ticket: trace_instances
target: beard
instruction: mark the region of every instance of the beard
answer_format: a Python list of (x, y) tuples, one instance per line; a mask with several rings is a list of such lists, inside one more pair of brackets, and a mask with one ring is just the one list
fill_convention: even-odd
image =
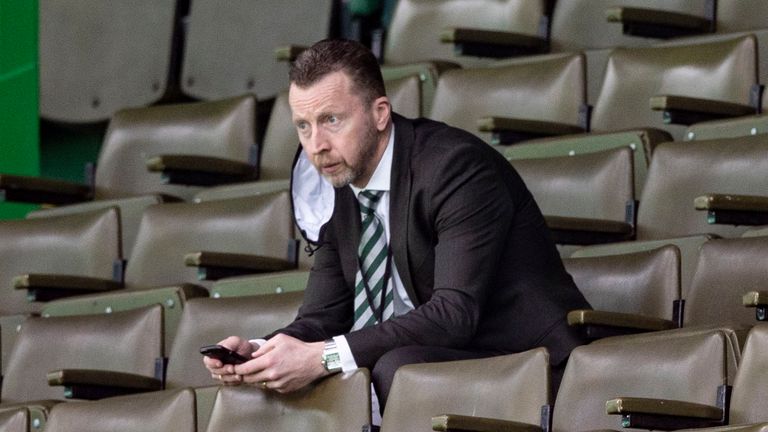
[[(355, 154), (354, 160), (349, 162), (341, 160), (342, 167), (340, 171), (333, 175), (327, 175), (320, 172), (335, 188), (341, 188), (353, 183), (365, 175), (369, 169), (371, 175), (376, 166), (371, 167), (377, 150), (378, 138), (377, 128), (370, 117), (365, 126), (362, 135), (359, 139)], [(315, 159), (315, 166), (318, 167), (322, 166), (324, 161), (323, 154)]]

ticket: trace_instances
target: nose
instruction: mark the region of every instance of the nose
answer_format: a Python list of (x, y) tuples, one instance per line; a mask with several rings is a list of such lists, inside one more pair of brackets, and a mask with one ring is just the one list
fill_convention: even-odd
[(330, 143), (327, 138), (327, 136), (323, 133), (322, 128), (314, 128), (308, 140), (309, 147), (307, 151), (312, 154), (318, 154), (330, 150)]

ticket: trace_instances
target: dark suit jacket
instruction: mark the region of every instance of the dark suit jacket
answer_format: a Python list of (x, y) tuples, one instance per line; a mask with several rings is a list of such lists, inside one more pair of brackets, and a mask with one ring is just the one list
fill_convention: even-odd
[(336, 335), (345, 334), (358, 366), (371, 368), (380, 356), (397, 347), (412, 345), (430, 345), (505, 353), (518, 352), (544, 345), (549, 349), (551, 364), (559, 364), (581, 340), (565, 323), (568, 310), (590, 307), (563, 266), (539, 209), (520, 177), (506, 160), (488, 145), (467, 132), (425, 119), (409, 120), (394, 114), (395, 137), (390, 198), (391, 247), (395, 264), (415, 310), (380, 324), (349, 333), (353, 320), (354, 285), (361, 225), (357, 199), (350, 187), (336, 188), (334, 213), (323, 233), (298, 317), (292, 324), (278, 331), (306, 341), (320, 341)]

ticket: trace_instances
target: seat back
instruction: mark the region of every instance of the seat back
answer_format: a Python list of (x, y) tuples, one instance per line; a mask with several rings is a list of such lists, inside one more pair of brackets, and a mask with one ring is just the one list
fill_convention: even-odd
[(289, 179), (291, 174), (291, 168), (299, 145), (299, 141), (295, 126), (293, 124), (291, 111), (288, 101), (288, 90), (278, 93), (273, 106), (260, 150), (259, 175), (259, 180)]
[(171, 67), (173, 33), (177, 21), (176, 12), (177, 0), (141, 0), (136, 2), (72, 0), (64, 2), (55, 0), (42, 0), (39, 4), (40, 114), (44, 118), (60, 122), (81, 123), (106, 121), (119, 109), (151, 105), (165, 94)]
[(708, 235), (697, 235), (685, 237), (643, 241), (630, 241), (582, 247), (571, 254), (571, 258), (604, 257), (615, 255), (628, 254), (651, 251), (672, 244), (680, 250), (680, 294), (684, 299), (689, 291), (697, 263), (701, 245), (715, 237)]
[(480, 133), (477, 128), (478, 118), (491, 116), (555, 122), (580, 127), (580, 108), (586, 101), (586, 89), (584, 56), (577, 54), (567, 54), (508, 61), (491, 67), (449, 70), (440, 75), (429, 117), (466, 130), (490, 142), (490, 133)]
[(382, 431), (422, 431), (432, 416), (444, 414), (466, 415), (501, 419), (539, 425), (541, 418), (541, 407), (549, 403), (549, 356), (545, 349), (539, 348), (518, 354), (506, 355), (473, 360), (407, 365), (402, 367), (396, 372), (382, 421)]
[(596, 131), (617, 130), (644, 127), (654, 127), (666, 130), (677, 139), (682, 139), (685, 126), (664, 124), (661, 112), (649, 110), (649, 98), (659, 95), (670, 95), (691, 97), (749, 105), (752, 86), (757, 83), (757, 68), (756, 39), (752, 34), (706, 42), (638, 48), (620, 48), (613, 51), (608, 60), (601, 89), (593, 110), (591, 122), (592, 129)]
[(718, 239), (707, 242), (702, 247), (690, 290), (686, 297), (684, 320), (684, 326), (719, 325), (734, 325), (749, 326), (755, 323), (755, 310), (742, 306), (742, 297), (746, 292), (763, 290), (768, 271), (764, 264), (768, 258), (768, 237), (754, 237), (752, 238)]
[(742, 359), (734, 381), (728, 421), (732, 424), (742, 424), (764, 422), (768, 419), (768, 398), (765, 372), (768, 367), (768, 324), (758, 324), (753, 327), (748, 336)]
[(276, 48), (289, 45), (310, 45), (319, 40), (329, 37), (332, 31), (332, 22), (335, 2), (331, 0), (288, 0), (277, 2), (270, 0), (234, 0), (223, 3), (210, 0), (192, 0), (190, 9), (182, 69), (182, 89), (185, 94), (204, 100), (213, 100), (248, 93), (256, 95), (261, 99), (273, 98), (286, 86), (288, 73), (288, 62), (277, 62), (274, 52)]
[(573, 431), (618, 429), (621, 420), (616, 416), (608, 416), (605, 412), (606, 401), (619, 397), (637, 397), (670, 399), (716, 406), (718, 387), (727, 383), (727, 371), (726, 356), (728, 344), (725, 336), (719, 329), (689, 334), (676, 331), (657, 333), (652, 337), (609, 338), (572, 350), (556, 400), (552, 425), (554, 431)]
[(596, 133), (582, 134), (532, 140), (509, 146), (496, 146), (507, 159), (511, 160), (557, 156), (571, 156), (623, 147), (632, 149), (634, 172), (635, 195), (639, 196), (646, 179), (647, 171), (653, 149), (660, 143), (672, 140), (670, 136), (661, 130), (647, 129), (610, 133)]
[(137, 374), (152, 377), (156, 376), (156, 360), (163, 357), (163, 315), (161, 306), (155, 305), (144, 308), (109, 314), (43, 318), (39, 317), (28, 318), (23, 324), (11, 354), (2, 384), (2, 402), (20, 402), (51, 399), (63, 399), (63, 388), (48, 386), (46, 374), (51, 371), (62, 369), (84, 369), (105, 370)]
[(574, 279), (577, 286), (594, 309), (606, 311), (638, 314), (670, 320), (674, 320), (673, 303), (681, 298), (680, 277), (680, 251), (675, 245), (666, 245), (653, 250), (616, 255), (564, 259), (565, 268)]
[(73, 402), (55, 405), (51, 410), (50, 415), (45, 427), (45, 431), (63, 432), (75, 430), (86, 432), (112, 431), (117, 432), (131, 432), (145, 430), (191, 432), (195, 432), (195, 393), (190, 388), (177, 390), (108, 398), (99, 401)]
[(201, 346), (213, 344), (231, 335), (240, 335), (250, 338), (259, 338), (287, 325), (295, 318), (303, 298), (303, 292), (292, 292), (281, 294), (274, 294), (240, 297), (191, 299), (186, 303), (173, 345), (170, 350), (166, 387), (171, 388), (208, 386), (215, 384), (210, 375), (203, 365), (199, 350)]
[(13, 278), (25, 274), (40, 274), (82, 276), (95, 277), (111, 280), (113, 276), (113, 267), (116, 261), (122, 258), (120, 238), (120, 224), (118, 212), (114, 207), (80, 214), (35, 219), (0, 221), (0, 299), (0, 314), (13, 314), (39, 311), (42, 303), (32, 303), (27, 300), (26, 291), (13, 289)]
[(649, 170), (646, 184), (641, 196), (638, 214), (637, 240), (672, 238), (694, 234), (711, 233), (726, 237), (739, 237), (747, 228), (742, 226), (714, 225), (707, 223), (706, 212), (695, 210), (693, 201), (696, 197), (710, 193), (758, 195), (765, 194), (768, 179), (765, 175), (768, 169), (768, 144), (760, 135), (728, 139), (665, 143), (656, 148)]
[(439, 34), (443, 29), (453, 27), (466, 27), (487, 30), (507, 31), (532, 36), (538, 36), (541, 18), (546, 16), (546, 0), (479, 0), (400, 0), (396, 5), (388, 31), (384, 49), (384, 60), (386, 64), (397, 64), (412, 63), (430, 60), (450, 60), (466, 66), (488, 63), (488, 59), (455, 56), (452, 45), (441, 43)]
[(31, 219), (47, 218), (52, 216), (73, 215), (83, 212), (100, 210), (111, 207), (119, 208), (119, 222), (123, 256), (130, 256), (136, 237), (143, 212), (151, 205), (164, 203), (164, 196), (154, 194), (152, 195), (143, 195), (130, 198), (122, 198), (92, 201), (76, 204), (43, 208), (27, 213), (26, 218)]
[(360, 432), (363, 426), (370, 423), (370, 381), (367, 369), (359, 369), (353, 372), (339, 374), (323, 379), (300, 390), (283, 395), (272, 391), (266, 391), (250, 386), (222, 387), (216, 398), (208, 429), (210, 431), (231, 431), (286, 432), (311, 430), (321, 432)]
[(705, 4), (707, 0), (570, 0), (557, 3), (553, 11), (552, 24), (552, 49), (558, 51), (591, 50), (605, 48), (637, 46), (646, 46), (659, 39), (639, 37), (623, 34), (622, 24), (606, 21), (606, 10), (611, 7), (634, 7), (683, 13), (705, 18)]
[(522, 177), (545, 216), (577, 217), (622, 222), (626, 222), (626, 205), (634, 201), (634, 185), (632, 151), (629, 147), (621, 147), (605, 151), (569, 156), (514, 160), (509, 161)]
[(385, 80), (386, 92), (392, 106), (392, 110), (408, 118), (414, 118), (421, 117), (423, 104), (422, 99), (421, 80), (418, 74), (414, 74), (394, 79)]
[(115, 114), (110, 122), (98, 160), (95, 179), (97, 199), (112, 198), (151, 193), (163, 193), (189, 199), (200, 188), (194, 187), (164, 184), (159, 173), (147, 172), (146, 163), (148, 158), (165, 154), (182, 154), (217, 157), (248, 163), (255, 136), (255, 101), (250, 95), (236, 98), (211, 102), (156, 106), (147, 108), (124, 110)]
[(127, 289), (143, 289), (185, 283), (196, 283), (209, 287), (211, 282), (199, 281), (196, 269), (185, 265), (184, 258), (186, 254), (203, 251), (259, 255), (287, 260), (290, 242), (293, 238), (294, 230), (289, 192), (283, 191), (254, 196), (194, 203), (182, 203), (166, 204), (150, 207), (144, 214), (133, 252), (129, 260), (125, 276)]

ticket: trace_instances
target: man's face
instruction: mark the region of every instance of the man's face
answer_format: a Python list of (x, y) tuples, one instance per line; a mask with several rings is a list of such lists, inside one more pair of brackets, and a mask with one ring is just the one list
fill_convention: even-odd
[(339, 188), (351, 183), (359, 187), (365, 186), (378, 163), (379, 146), (381, 129), (373, 105), (367, 106), (359, 95), (354, 92), (351, 81), (344, 72), (334, 72), (324, 77), (314, 84), (306, 88), (301, 88), (291, 84), (289, 92), (289, 102), (292, 112), (292, 119), (303, 147), (315, 167), (335, 187)]

